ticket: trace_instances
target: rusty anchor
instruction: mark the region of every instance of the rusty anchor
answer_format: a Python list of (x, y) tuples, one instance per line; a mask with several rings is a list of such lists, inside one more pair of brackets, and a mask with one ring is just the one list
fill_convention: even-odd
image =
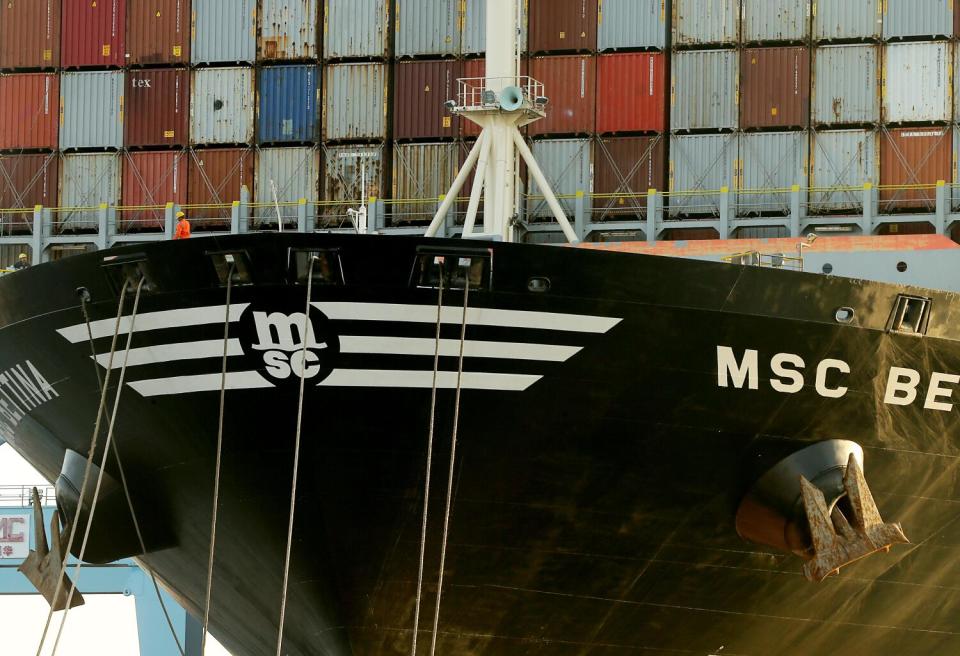
[(899, 523), (884, 523), (856, 458), (850, 453), (843, 482), (852, 516), (849, 521), (837, 504), (829, 511), (823, 492), (801, 475), (800, 480), (802, 499), (813, 545), (814, 556), (804, 565), (803, 571), (807, 579), (818, 583), (832, 574), (837, 574), (842, 567), (879, 551), (888, 551), (893, 544), (909, 542)]
[(48, 548), (44, 526), (43, 513), (37, 488), (33, 488), (32, 501), (36, 550), (31, 550), (28, 556), (18, 568), (46, 600), (54, 611), (67, 609), (67, 601), (70, 596), (70, 608), (86, 603), (79, 591), (74, 591), (71, 598), (69, 592), (73, 584), (65, 572), (60, 573), (65, 561), (67, 549), (68, 534), (61, 535), (57, 512), (53, 513), (50, 528), (51, 540)]

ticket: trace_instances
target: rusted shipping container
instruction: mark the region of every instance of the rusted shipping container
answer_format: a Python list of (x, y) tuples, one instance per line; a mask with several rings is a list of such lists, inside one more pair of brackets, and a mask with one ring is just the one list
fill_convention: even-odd
[(547, 117), (530, 125), (528, 129), (530, 135), (561, 134), (589, 134), (595, 131), (596, 105), (596, 57), (588, 55), (574, 55), (570, 56), (540, 57), (531, 60), (529, 75), (544, 84), (550, 101), (546, 109)]
[(59, 78), (56, 74), (38, 73), (39, 74), (0, 75), (0, 150), (41, 149), (56, 149), (58, 141)]
[(329, 59), (362, 58), (386, 58), (389, 54), (390, 31), (388, 27), (390, 18), (390, 3), (385, 0), (325, 0), (323, 16), (323, 36), (324, 58)]
[(317, 42), (318, 8), (319, 0), (262, 0), (259, 13), (260, 29), (258, 40), (258, 58), (268, 60), (293, 60), (316, 59), (319, 51)]
[(57, 206), (59, 160), (57, 154), (24, 154), (0, 155), (0, 209), (12, 209), (27, 208), (29, 211), (0, 214), (0, 234), (6, 235), (32, 232), (33, 220), (33, 208), (37, 205), (48, 206)]
[[(255, 155), (254, 150), (249, 148), (228, 148), (194, 150), (190, 152), (188, 167), (188, 188), (187, 197), (189, 205), (229, 205), (235, 201), (240, 201), (244, 186), (249, 194), (249, 200), (253, 202)], [(218, 230), (229, 226), (231, 208), (198, 207), (189, 211), (193, 230)]]
[(395, 69), (394, 122), (394, 137), (398, 140), (455, 138), (459, 129), (459, 119), (448, 111), (444, 105), (447, 100), (455, 100), (457, 95), (457, 80), (460, 76), (460, 62), (452, 60), (418, 61), (397, 63)]
[(598, 133), (642, 132), (661, 132), (666, 130), (666, 104), (665, 55), (658, 53), (637, 53), (605, 55), (598, 57), (596, 128)]
[(62, 30), (61, 49), (61, 66), (65, 68), (92, 67), (121, 67), (125, 62), (126, 0), (63, 0), (62, 9), (62, 24), (66, 28)]
[(591, 52), (596, 50), (597, 44), (598, 16), (598, 5), (596, 0), (530, 0), (529, 48), (532, 53), (543, 53), (573, 51), (581, 52), (586, 51)]
[(745, 129), (775, 127), (806, 127), (809, 121), (810, 73), (810, 51), (803, 47), (744, 49), (741, 54), (740, 95), (740, 126)]
[(181, 150), (143, 151), (125, 153), (123, 157), (121, 203), (117, 216), (117, 227), (119, 232), (163, 231), (165, 224), (165, 210), (160, 208), (168, 203), (183, 205), (187, 203), (187, 151)]
[(883, 84), (882, 116), (885, 123), (944, 122), (951, 120), (953, 107), (951, 76), (953, 49), (951, 43), (944, 41), (890, 44), (885, 47), (883, 55)]
[(128, 147), (170, 146), (186, 145), (189, 125), (189, 72), (186, 68), (133, 70), (127, 71), (125, 97), (124, 143)]
[(862, 211), (863, 185), (867, 183), (876, 184), (879, 179), (879, 157), (877, 151), (877, 133), (873, 130), (831, 130), (812, 133), (811, 147), (809, 212), (822, 214)]
[(59, 204), (63, 210), (55, 212), (53, 222), (54, 230), (59, 233), (70, 232), (87, 232), (97, 229), (101, 205), (117, 206), (120, 196), (120, 157), (118, 153), (85, 154), (64, 154), (61, 161)]
[(323, 136), (325, 140), (368, 140), (385, 139), (387, 130), (388, 102), (388, 66), (381, 63), (349, 63), (323, 66)]
[(189, 64), (191, 9), (191, 0), (128, 0), (127, 12), (128, 16), (128, 24), (126, 40), (127, 64), (134, 65)]
[(60, 32), (61, 0), (8, 0), (0, 4), (0, 69), (31, 69), (54, 68), (60, 65)]
[(671, 59), (671, 130), (678, 131), (705, 129), (734, 129), (738, 124), (739, 66), (738, 55), (735, 50), (711, 50), (705, 51), (676, 52)]
[(953, 135), (948, 127), (930, 128), (907, 128), (883, 130), (880, 136), (880, 211), (894, 211), (913, 210), (934, 211), (936, 206), (936, 190), (932, 188), (915, 188), (916, 185), (935, 185), (939, 179), (948, 182), (952, 181), (953, 147)]
[(322, 204), (319, 210), (318, 220), (324, 225), (349, 225), (348, 208), (355, 208), (361, 200), (376, 197), (380, 198), (389, 188), (388, 174), (390, 153), (386, 144), (378, 145), (360, 145), (324, 146), (322, 150), (323, 170), (320, 186)]
[(244, 144), (252, 142), (254, 134), (255, 93), (254, 80), (254, 69), (245, 67), (230, 67), (226, 68), (214, 68), (194, 69), (191, 77), (190, 144)]
[(618, 137), (598, 139), (594, 152), (594, 180), (593, 221), (614, 220), (626, 220), (646, 216), (648, 189), (665, 190), (665, 142), (662, 136), (647, 137)]
[(391, 216), (391, 224), (429, 223), (432, 219), (441, 195), (446, 194), (457, 174), (460, 160), (458, 143), (418, 143), (395, 145), (393, 152), (393, 174)]

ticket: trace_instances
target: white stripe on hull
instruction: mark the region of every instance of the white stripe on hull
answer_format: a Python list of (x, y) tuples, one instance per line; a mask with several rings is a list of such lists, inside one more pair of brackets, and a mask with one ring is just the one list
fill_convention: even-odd
[[(433, 371), (339, 369), (332, 372), (330, 376), (321, 382), (319, 386), (332, 387), (406, 388), (431, 389), (433, 384)], [(461, 383), (461, 389), (500, 391), (524, 391), (543, 377), (538, 375), (502, 374), (496, 373), (464, 372)], [(457, 385), (457, 372), (441, 371), (437, 374), (437, 389), (455, 389)]]
[[(149, 397), (207, 391), (219, 391), (221, 384), (221, 373), (152, 379), (130, 382), (129, 385), (143, 396)], [(272, 383), (255, 371), (245, 372), (227, 372), (225, 380), (225, 386), (227, 390), (240, 389), (254, 389), (275, 387)]]
[[(564, 362), (580, 351), (582, 347), (526, 343), (481, 341), (469, 340), (464, 343), (464, 357), (559, 362)], [(436, 348), (435, 339), (371, 336), (340, 336), (340, 349), (341, 353), (395, 355), (433, 356)], [(440, 343), (440, 356), (459, 356), (460, 340), (442, 339)]]
[[(151, 346), (130, 349), (127, 367), (176, 361), (223, 357), (223, 340), (205, 340), (200, 341)], [(245, 355), (239, 339), (229, 339), (227, 346), (227, 356)], [(114, 355), (112, 369), (118, 369), (123, 366), (124, 358), (124, 351), (119, 348)], [(97, 354), (97, 362), (105, 368), (109, 365), (110, 353)]]
[[(223, 323), (225, 316), (225, 305), (187, 308), (138, 314), (134, 331), (139, 332), (169, 328)], [(90, 326), (94, 339), (113, 336), (116, 323), (115, 317), (91, 322)], [(78, 324), (56, 331), (70, 342), (75, 343), (88, 339), (87, 324)], [(229, 322), (237, 322), (250, 303), (231, 304)], [(125, 316), (120, 319), (119, 335), (125, 335), (130, 331), (131, 316)]]

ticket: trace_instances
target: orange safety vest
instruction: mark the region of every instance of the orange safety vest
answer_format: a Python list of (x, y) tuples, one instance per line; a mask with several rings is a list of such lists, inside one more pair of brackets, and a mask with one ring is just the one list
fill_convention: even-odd
[(173, 239), (183, 239), (190, 238), (191, 234), (190, 222), (186, 219), (181, 220), (183, 221), (178, 221)]

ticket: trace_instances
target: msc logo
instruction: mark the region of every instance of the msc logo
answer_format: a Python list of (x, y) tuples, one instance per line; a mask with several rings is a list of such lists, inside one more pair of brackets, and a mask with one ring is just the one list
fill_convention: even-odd
[(329, 319), (319, 311), (311, 310), (309, 323), (303, 312), (290, 313), (253, 311), (252, 316), (252, 329), (247, 329), (253, 357), (259, 358), (258, 368), (270, 378), (279, 381), (291, 379), (298, 382), (301, 376), (307, 379), (326, 378), (332, 370), (332, 363), (339, 350), (339, 341), (329, 329)]

